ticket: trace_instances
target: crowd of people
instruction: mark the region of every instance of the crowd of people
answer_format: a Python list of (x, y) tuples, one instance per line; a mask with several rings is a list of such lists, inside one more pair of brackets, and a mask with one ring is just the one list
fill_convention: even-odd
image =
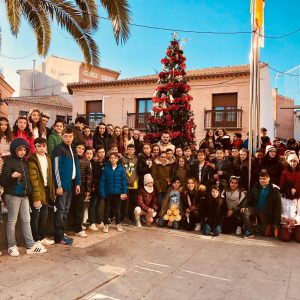
[[(284, 241), (295, 240), (300, 243), (300, 188), (299, 143), (293, 138), (288, 139), (284, 145), (278, 137), (271, 141), (265, 128), (261, 128), (261, 147), (255, 150), (254, 156), (249, 160), (247, 137), (244, 141), (240, 133), (235, 133), (232, 138), (227, 134), (225, 129), (209, 130), (197, 148), (189, 146), (173, 146), (169, 132), (162, 132), (160, 141), (156, 144), (143, 143), (140, 132), (125, 126), (121, 127), (103, 123), (99, 123), (94, 132), (89, 127), (86, 119), (78, 116), (73, 124), (67, 126), (62, 119), (56, 119), (51, 129), (47, 127), (49, 116), (37, 109), (31, 109), (28, 116), (19, 116), (11, 128), (8, 118), (0, 117), (0, 182), (2, 193), (2, 200), (0, 214), (7, 213), (7, 229), (8, 253), (12, 256), (19, 256), (15, 233), (17, 219), (20, 218), (27, 254), (42, 253), (48, 252), (45, 246), (53, 244), (72, 245), (73, 239), (65, 233), (66, 224), (74, 230), (76, 236), (83, 238), (88, 237), (87, 230), (108, 233), (110, 225), (116, 223), (116, 231), (123, 231), (122, 222), (130, 222), (138, 227), (154, 224), (161, 227), (167, 226), (174, 229), (194, 230), (203, 234), (217, 236), (221, 233), (234, 233), (245, 238), (252, 237), (257, 233), (267, 237), (277, 237)], [(53, 207), (54, 214), (53, 221), (54, 240), (46, 238), (48, 213), (49, 207)], [(249, 178), (249, 164), (251, 164), (250, 181)], [(85, 208), (88, 212), (86, 219)]]

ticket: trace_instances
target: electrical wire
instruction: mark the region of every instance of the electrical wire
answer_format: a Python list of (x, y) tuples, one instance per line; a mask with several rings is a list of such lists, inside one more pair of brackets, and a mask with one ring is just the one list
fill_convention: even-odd
[(35, 52), (31, 52), (31, 53), (21, 57), (15, 57), (6, 55), (1, 52), (0, 51), (0, 56), (1, 56), (8, 59), (24, 59), (29, 57), (37, 53), (37, 51), (33, 51)]

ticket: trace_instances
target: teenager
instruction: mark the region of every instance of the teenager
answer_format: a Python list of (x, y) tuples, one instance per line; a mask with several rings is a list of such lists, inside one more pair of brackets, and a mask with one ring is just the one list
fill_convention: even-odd
[(50, 157), (52, 156), (53, 151), (56, 146), (62, 143), (62, 133), (65, 127), (65, 123), (64, 120), (60, 119), (56, 119), (54, 123), (52, 132), (49, 136), (47, 140), (47, 151)]

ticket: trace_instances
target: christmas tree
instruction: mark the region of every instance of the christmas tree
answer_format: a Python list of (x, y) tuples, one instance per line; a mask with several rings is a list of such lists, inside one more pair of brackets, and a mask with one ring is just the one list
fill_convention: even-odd
[(172, 41), (166, 51), (166, 55), (161, 61), (163, 67), (158, 76), (158, 85), (155, 91), (154, 97), (152, 98), (153, 106), (151, 114), (149, 117), (149, 123), (146, 130), (145, 140), (152, 144), (157, 143), (160, 139), (162, 132), (169, 132), (173, 144), (176, 146), (195, 145), (195, 126), (190, 102), (194, 99), (188, 94), (190, 87), (187, 83), (185, 58), (182, 46), (181, 46), (176, 33), (174, 33)]

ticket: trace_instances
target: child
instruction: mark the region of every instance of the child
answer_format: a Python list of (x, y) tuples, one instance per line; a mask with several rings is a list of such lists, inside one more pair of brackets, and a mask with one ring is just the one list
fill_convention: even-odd
[(45, 138), (40, 137), (34, 140), (34, 144), (36, 149), (36, 153), (31, 155), (28, 161), (29, 174), (31, 183), (33, 188), (31, 208), (32, 209), (31, 218), (31, 228), (33, 237), (36, 242), (39, 241), (44, 245), (50, 245), (54, 244), (54, 241), (47, 238), (45, 238), (46, 224), (48, 215), (48, 201), (55, 201), (55, 193), (53, 181), (51, 161), (49, 157), (46, 153), (47, 149), (47, 143)]
[(52, 155), (52, 171), (54, 175), (54, 183), (57, 196), (55, 204), (56, 208), (54, 215), (54, 237), (55, 243), (59, 243), (63, 245), (72, 245), (73, 241), (64, 234), (65, 225), (71, 202), (73, 192), (75, 189), (75, 194), (80, 194), (80, 171), (78, 159), (75, 151), (72, 147), (74, 136), (72, 128), (66, 128), (62, 136), (62, 143), (55, 148)]
[(83, 136), (84, 136), (86, 141), (85, 146), (89, 146), (89, 147), (93, 148), (93, 136), (91, 132), (91, 130), (89, 126), (85, 126), (83, 129)]
[(196, 161), (192, 155), (192, 148), (189, 146), (185, 146), (183, 150), (184, 156), (186, 159), (189, 166), (192, 166), (195, 162)]
[(29, 126), (33, 135), (33, 137), (34, 139), (42, 136), (45, 137), (46, 137), (46, 135), (45, 131), (43, 136), (42, 131), (42, 124), (41, 115), (40, 111), (36, 108), (32, 108), (29, 112), (28, 117)]
[(29, 144), (30, 150), (30, 154), (35, 152), (34, 141), (33, 134), (30, 130), (27, 118), (23, 116), (19, 116), (15, 122), (13, 128), (13, 138), (22, 138)]
[(179, 177), (182, 185), (185, 186), (186, 186), (189, 172), (189, 166), (188, 166), (186, 158), (183, 156), (178, 158), (174, 166), (173, 173), (172, 171), (172, 176), (177, 177)]
[(122, 165), (118, 164), (118, 153), (110, 153), (109, 158), (110, 164), (107, 164), (104, 168), (100, 179), (99, 188), (99, 193), (101, 198), (105, 199), (105, 211), (103, 232), (108, 234), (109, 219), (111, 215), (111, 210), (113, 210), (112, 214), (115, 218), (116, 223), (117, 227), (117, 231), (121, 232), (123, 231), (122, 227), (120, 223), (121, 215), (120, 208), (121, 210), (121, 200), (126, 200), (127, 196), (127, 182), (125, 170), (123, 169)]
[(140, 215), (141, 216), (146, 216), (146, 220), (148, 226), (149, 225), (153, 222), (153, 218), (157, 215), (157, 210), (158, 208), (156, 203), (157, 199), (156, 193), (153, 186), (154, 182), (153, 178), (152, 178), (151, 174), (145, 174), (144, 177), (144, 187), (138, 190), (137, 197), (137, 205), (134, 210), (134, 213), (137, 227), (141, 227)]
[(104, 199), (100, 197), (98, 188), (100, 180), (105, 163), (105, 150), (103, 146), (98, 146), (96, 149), (96, 154), (95, 159), (91, 160), (93, 180), (92, 178), (92, 194), (88, 212), (89, 220), (90, 224), (89, 229), (94, 231), (98, 231), (99, 229), (104, 227), (102, 215), (99, 211), (103, 211), (104, 205)]
[(51, 158), (52, 154), (52, 153), (55, 147), (60, 144), (62, 143), (62, 138), (61, 136), (65, 126), (65, 122), (64, 121), (60, 119), (56, 119), (54, 124), (52, 133), (50, 134), (47, 141), (48, 153)]
[(213, 236), (217, 236), (221, 234), (222, 223), (225, 216), (227, 212), (227, 206), (226, 202), (221, 195), (220, 188), (214, 185), (211, 189), (210, 195), (205, 199), (203, 207), (203, 235), (209, 235), (212, 231)]
[[(161, 209), (159, 214), (158, 225), (159, 227), (163, 227), (167, 225), (168, 223), (168, 226), (174, 229), (179, 229), (179, 222), (181, 218), (182, 215), (181, 210), (181, 192), (180, 185), (181, 187), (180, 178), (178, 177), (174, 177), (172, 181), (172, 185), (164, 197), (162, 202)], [(165, 216), (168, 215), (168, 218)], [(176, 213), (173, 212), (176, 211)]]
[(146, 143), (143, 146), (143, 152), (138, 155), (138, 161), (137, 168), (139, 179), (139, 187), (141, 187), (141, 189), (144, 185), (143, 178), (144, 180), (144, 175), (149, 173), (151, 172), (151, 168), (153, 164), (153, 156), (151, 152), (151, 148), (150, 144)]
[[(128, 218), (128, 219), (134, 222), (134, 210), (136, 203), (136, 192), (138, 188), (138, 183), (137, 164), (138, 160), (136, 156), (135, 155), (135, 148), (134, 144), (129, 144), (127, 147), (127, 152), (121, 161), (122, 165), (125, 170), (127, 179), (128, 195), (128, 200), (122, 201), (121, 210), (121, 220), (123, 220), (127, 214)], [(126, 207), (127, 205), (127, 201), (128, 203), (128, 207)]]
[[(10, 156), (10, 145), (13, 139), (13, 135), (10, 127), (8, 119), (5, 117), (0, 117), (0, 156), (2, 160), (5, 157)], [(0, 164), (1, 168), (2, 168), (3, 163)]]
[(21, 223), (23, 235), (27, 249), (26, 250), (27, 254), (45, 253), (47, 251), (42, 244), (34, 241), (30, 226), (30, 209), (28, 197), (32, 191), (32, 187), (29, 178), (28, 164), (25, 158), (29, 155), (29, 145), (23, 138), (17, 138), (10, 144), (10, 149), (11, 157), (7, 158), (4, 163), (2, 176), (2, 180), (4, 184), (5, 194), (5, 200), (7, 205), (8, 213), (7, 230), (8, 250), (9, 256), (19, 256), (19, 252), (16, 243), (15, 232), (15, 228), (19, 214)]
[(84, 154), (85, 150), (85, 143), (78, 142), (76, 149), (78, 157), (79, 162), (80, 174), (80, 193), (75, 194), (72, 199), (72, 205), (73, 210), (75, 235), (84, 238), (88, 236), (82, 228), (83, 215), (84, 211), (84, 201), (85, 197), (89, 197), (91, 191), (92, 181), (92, 172), (90, 162), (86, 158)]

